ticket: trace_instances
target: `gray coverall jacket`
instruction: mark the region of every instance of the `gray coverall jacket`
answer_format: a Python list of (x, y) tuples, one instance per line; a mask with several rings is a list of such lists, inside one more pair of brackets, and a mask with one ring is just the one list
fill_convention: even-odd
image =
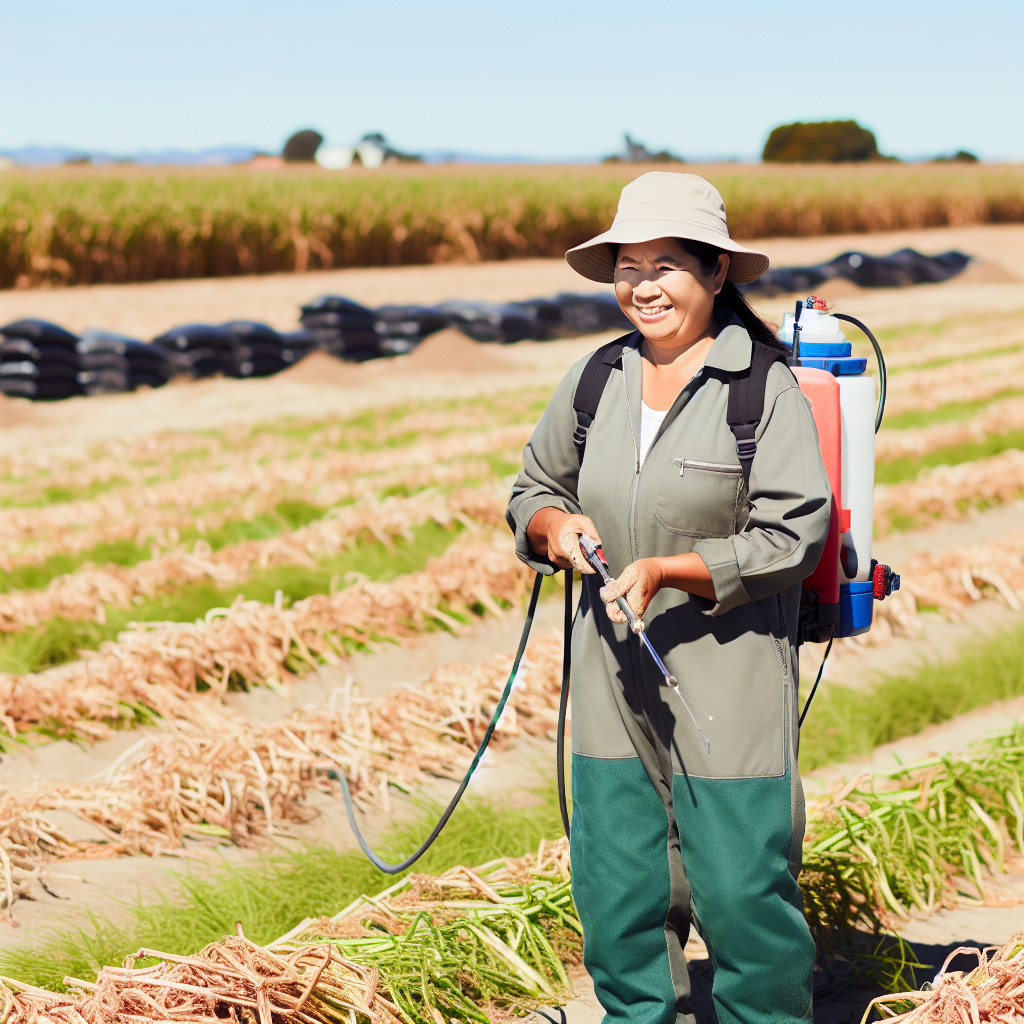
[(712, 721), (693, 710), (712, 747), (706, 752), (690, 715), (625, 627), (609, 621), (594, 576), (586, 576), (572, 636), (573, 886), (585, 931), (585, 960), (610, 1018), (662, 1024), (690, 1020), (686, 969), (681, 957), (692, 913), (716, 964), (715, 998), (720, 1021), (801, 1020), (809, 1014), (813, 950), (797, 886), (804, 821), (803, 797), (797, 770), (797, 626), (801, 584), (818, 563), (828, 530), (831, 496), (810, 408), (785, 365), (770, 369), (747, 491), (726, 415), (729, 376), (749, 369), (753, 342), (735, 318), (716, 338), (704, 366), (676, 398), (640, 467), (642, 363), (636, 333), (606, 383), (580, 466), (574, 442), (573, 396), (587, 359), (579, 361), (562, 381), (527, 445), (507, 513), (521, 559), (543, 574), (556, 569), (531, 551), (525, 530), (534, 514), (547, 506), (590, 516), (597, 529), (614, 576), (636, 559), (697, 551), (711, 572), (716, 602), (671, 589), (659, 591), (645, 614), (648, 635), (687, 695)]

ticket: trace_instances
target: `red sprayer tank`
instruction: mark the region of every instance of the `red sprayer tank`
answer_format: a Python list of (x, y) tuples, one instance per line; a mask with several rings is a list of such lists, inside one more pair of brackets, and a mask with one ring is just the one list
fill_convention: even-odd
[(823, 638), (838, 625), (840, 596), (840, 552), (843, 514), (840, 505), (842, 490), (842, 427), (839, 383), (835, 376), (825, 370), (794, 366), (793, 370), (801, 390), (810, 403), (818, 433), (820, 449), (832, 492), (832, 505), (828, 536), (820, 561), (813, 574), (804, 581), (805, 599), (816, 603), (815, 630), (818, 636), (807, 636), (808, 640)]

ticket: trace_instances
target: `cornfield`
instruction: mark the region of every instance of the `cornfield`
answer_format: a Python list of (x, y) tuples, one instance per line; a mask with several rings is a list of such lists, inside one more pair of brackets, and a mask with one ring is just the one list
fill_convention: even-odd
[[(395, 171), (338, 175), (300, 168), (272, 175), (241, 170), (62, 169), (58, 171), (8, 172), (0, 183), (0, 288), (255, 274), (323, 268), (561, 256), (566, 249), (605, 229), (612, 218), (621, 188), (643, 169), (599, 166), (527, 168), (403, 168)], [(829, 234), (957, 224), (1021, 222), (1024, 218), (1024, 187), (1015, 168), (993, 166), (760, 166), (747, 168), (730, 165), (693, 168), (709, 177), (725, 197), (732, 233), (740, 238)]]

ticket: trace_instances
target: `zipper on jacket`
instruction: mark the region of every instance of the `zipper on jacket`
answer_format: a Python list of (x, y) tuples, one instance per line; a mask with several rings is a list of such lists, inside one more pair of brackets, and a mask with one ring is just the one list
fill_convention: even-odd
[(674, 458), (672, 462), (680, 467), (680, 477), (684, 476), (687, 469), (730, 475), (739, 475), (743, 472), (740, 466), (686, 458)]
[(636, 561), (638, 557), (638, 540), (636, 526), (636, 502), (638, 491), (639, 476), (641, 468), (640, 461), (639, 447), (633, 427), (625, 371), (622, 376), (626, 405), (627, 417), (634, 446), (634, 473), (631, 480), (630, 489), (629, 533), (630, 545), (630, 561)]
[(790, 692), (792, 685), (791, 674), (788, 667), (783, 644), (781, 640), (772, 635), (783, 676), (783, 703), (784, 725), (784, 763), (786, 772), (791, 769), (792, 740), (792, 710), (790, 706)]

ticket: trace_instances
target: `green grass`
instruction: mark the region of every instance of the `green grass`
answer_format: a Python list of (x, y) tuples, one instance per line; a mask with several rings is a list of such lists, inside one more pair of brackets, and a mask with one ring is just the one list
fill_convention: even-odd
[(195, 621), (212, 608), (229, 606), (239, 593), (248, 599), (272, 602), (278, 589), (290, 603), (315, 594), (328, 592), (333, 580), (336, 584), (350, 572), (362, 573), (374, 580), (384, 581), (424, 568), (428, 560), (443, 553), (462, 529), (457, 523), (451, 530), (431, 522), (414, 529), (412, 544), (400, 538), (389, 548), (375, 541), (360, 542), (333, 558), (322, 561), (316, 567), (288, 566), (257, 571), (242, 585), (225, 591), (210, 584), (190, 584), (160, 597), (135, 604), (129, 609), (106, 605), (107, 624), (102, 625), (86, 620), (51, 619), (40, 627), (0, 637), (0, 671), (20, 674), (36, 671), (75, 659), (80, 649), (95, 650), (103, 640), (111, 640), (131, 622)]
[[(303, 851), (264, 858), (257, 866), (227, 866), (205, 875), (182, 874), (177, 891), (157, 903), (138, 901), (116, 920), (96, 915), (80, 927), (55, 929), (37, 943), (0, 951), (0, 974), (43, 987), (61, 990), (65, 974), (88, 980), (104, 965), (119, 965), (125, 956), (143, 947), (187, 955), (234, 932), (236, 920), (241, 922), (248, 937), (261, 944), (275, 940), (304, 918), (336, 914), (360, 894), (378, 892), (396, 880), (374, 868), (357, 849), (340, 853), (328, 847), (314, 847)], [(469, 798), (457, 810), (437, 841), (413, 870), (437, 874), (459, 864), (474, 866), (496, 858), (534, 853), (541, 839), (562, 835), (554, 787), (538, 791), (539, 803), (521, 808)], [(430, 805), (410, 824), (392, 828), (377, 847), (384, 859), (398, 860), (412, 852), (423, 840), (442, 809)], [(50, 886), (60, 894), (60, 881), (52, 880)], [(339, 798), (336, 814), (345, 814)]]
[(968, 420), (997, 400), (1023, 396), (1024, 390), (1009, 389), (985, 398), (969, 401), (948, 403), (931, 410), (909, 410), (899, 414), (885, 417), (883, 425), (886, 429), (897, 430), (926, 427), (936, 423), (956, 422)]
[(920, 456), (910, 456), (876, 464), (875, 478), (876, 484), (895, 484), (916, 478), (921, 470), (943, 465), (955, 465), (993, 456), (1010, 449), (1024, 449), (1024, 431), (1017, 430), (1002, 434), (990, 434), (981, 441), (964, 443), (935, 450)]
[(884, 679), (870, 689), (853, 689), (833, 684), (818, 693), (801, 733), (800, 766), (804, 771), (830, 763), (865, 756), (876, 746), (917, 733), (928, 726), (946, 721), (971, 710), (1024, 694), (1024, 626), (994, 638), (978, 639), (965, 646), (954, 658), (938, 663), (929, 662), (903, 675)]

